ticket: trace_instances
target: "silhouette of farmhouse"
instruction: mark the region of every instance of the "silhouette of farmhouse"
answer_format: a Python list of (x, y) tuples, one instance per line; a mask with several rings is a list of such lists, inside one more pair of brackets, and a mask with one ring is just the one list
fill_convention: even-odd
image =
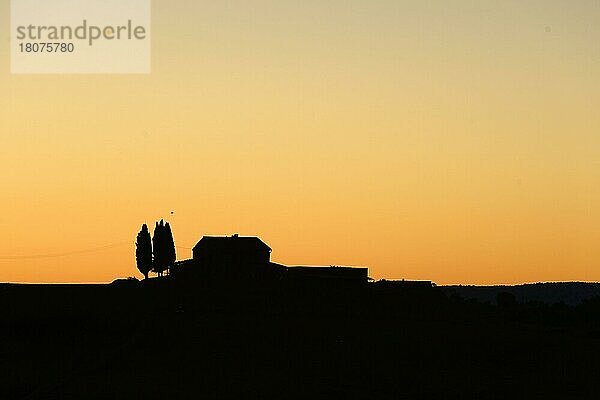
[(173, 271), (174, 275), (185, 275), (186, 278), (212, 280), (229, 280), (260, 281), (283, 280), (297, 282), (323, 282), (360, 284), (368, 282), (368, 268), (341, 267), (335, 266), (324, 267), (310, 266), (287, 266), (270, 261), (272, 249), (267, 244), (257, 237), (245, 237), (235, 234), (231, 236), (204, 236), (192, 249), (192, 259), (176, 262)]

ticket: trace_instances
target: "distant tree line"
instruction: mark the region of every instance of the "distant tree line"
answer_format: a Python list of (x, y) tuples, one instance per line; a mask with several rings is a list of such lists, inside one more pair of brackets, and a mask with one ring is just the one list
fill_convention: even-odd
[(137, 235), (136, 246), (136, 259), (137, 267), (147, 280), (150, 271), (162, 276), (165, 272), (169, 273), (176, 260), (176, 255), (175, 246), (170, 224), (162, 220), (156, 223), (152, 238), (146, 224), (143, 224), (141, 230)]

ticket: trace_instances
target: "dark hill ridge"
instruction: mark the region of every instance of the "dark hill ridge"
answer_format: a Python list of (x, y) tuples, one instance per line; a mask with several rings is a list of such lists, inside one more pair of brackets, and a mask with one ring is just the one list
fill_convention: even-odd
[(325, 399), (598, 399), (600, 372), (596, 365), (600, 355), (600, 298), (576, 307), (555, 307), (505, 302), (499, 306), (444, 296), (442, 289), (423, 282), (382, 282), (360, 285), (339, 285), (332, 281), (288, 280), (245, 283), (238, 281), (190, 282), (171, 276), (143, 281), (121, 280), (108, 285), (0, 285), (0, 399), (238, 399), (242, 398)]
[(465, 286), (461, 285), (445, 286), (440, 286), (440, 289), (448, 296), (457, 295), (465, 299), (474, 299), (481, 302), (488, 302), (495, 304), (497, 294), (504, 292), (512, 293), (518, 302), (525, 303), (533, 301), (547, 304), (562, 303), (569, 305), (577, 305), (596, 296), (600, 296), (600, 283), (572, 282), (557, 282), (553, 283), (543, 283), (527, 284), (511, 286), (506, 285), (494, 286)]

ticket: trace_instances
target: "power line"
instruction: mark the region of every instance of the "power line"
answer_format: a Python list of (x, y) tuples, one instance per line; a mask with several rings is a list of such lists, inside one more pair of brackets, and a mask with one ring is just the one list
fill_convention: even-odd
[(22, 260), (39, 259), (56, 258), (74, 255), (92, 253), (98, 252), (106, 250), (131, 244), (131, 242), (123, 242), (106, 245), (98, 247), (72, 251), (60, 253), (40, 254), (36, 255), (0, 255), (0, 260)]
[[(131, 242), (121, 242), (119, 243), (111, 244), (98, 247), (78, 250), (60, 253), (39, 254), (35, 255), (0, 255), (0, 260), (25, 260), (40, 259), (57, 258), (75, 255), (92, 253), (99, 252), (106, 250), (131, 244)], [(192, 247), (176, 246), (176, 248), (186, 250), (192, 250)]]

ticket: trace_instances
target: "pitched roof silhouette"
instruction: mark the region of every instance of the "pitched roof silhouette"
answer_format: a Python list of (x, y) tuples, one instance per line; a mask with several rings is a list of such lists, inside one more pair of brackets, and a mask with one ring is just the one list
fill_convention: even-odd
[(236, 234), (232, 236), (203, 236), (201, 240), (194, 246), (193, 251), (195, 251), (201, 248), (220, 249), (252, 250), (265, 250), (270, 252), (272, 249), (258, 237), (243, 237)]

